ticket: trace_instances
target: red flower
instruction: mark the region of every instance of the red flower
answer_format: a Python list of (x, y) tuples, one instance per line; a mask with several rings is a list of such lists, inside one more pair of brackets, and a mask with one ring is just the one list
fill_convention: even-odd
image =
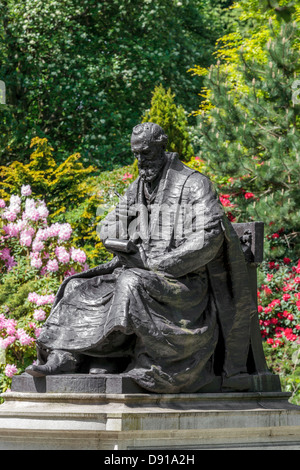
[(274, 239), (279, 238), (279, 234), (278, 233), (274, 233), (274, 235), (273, 233), (271, 237)]
[(265, 295), (267, 295), (267, 296), (272, 294), (272, 290), (267, 287), (264, 288)]
[(269, 263), (269, 268), (272, 269), (275, 267), (275, 263), (276, 262), (272, 261), (270, 262)]
[(280, 299), (274, 299), (274, 301), (273, 299), (269, 305), (269, 307), (273, 307), (277, 305), (280, 305), (281, 303)]
[(258, 311), (260, 314), (263, 310), (263, 307), (260, 305), (258, 305)]
[(123, 176), (122, 180), (125, 181), (128, 179), (132, 179), (133, 177), (133, 175), (129, 173), (125, 173)]
[(220, 199), (221, 204), (225, 207), (235, 207), (235, 204), (232, 204), (229, 199), (230, 195), (226, 194), (224, 195), (220, 195), (219, 199)]
[(229, 220), (229, 221), (234, 223), (236, 220), (236, 219), (230, 211), (229, 213), (228, 211), (227, 216)]
[(284, 330), (284, 334), (286, 338), (290, 341), (295, 341), (298, 337), (295, 333), (294, 335), (292, 328), (287, 328)]
[(254, 197), (254, 194), (250, 192), (246, 192), (244, 195), (245, 199), (250, 199)]
[(282, 298), (283, 298), (284, 301), (288, 301), (291, 297), (290, 294), (284, 294)]
[(289, 264), (291, 261), (291, 259), (287, 257), (285, 257), (284, 256), (283, 261), (285, 264)]

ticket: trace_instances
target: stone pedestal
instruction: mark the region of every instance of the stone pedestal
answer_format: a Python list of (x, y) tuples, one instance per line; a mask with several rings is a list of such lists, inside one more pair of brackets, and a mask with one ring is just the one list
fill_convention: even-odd
[(180, 394), (165, 395), (138, 393), (119, 394), (99, 393), (36, 393), (10, 392), (2, 395), (5, 401), (0, 407), (0, 449), (31, 450), (77, 449), (86, 450), (161, 450), (242, 449), (300, 449), (300, 407), (292, 405), (288, 402), (289, 394), (277, 392)]

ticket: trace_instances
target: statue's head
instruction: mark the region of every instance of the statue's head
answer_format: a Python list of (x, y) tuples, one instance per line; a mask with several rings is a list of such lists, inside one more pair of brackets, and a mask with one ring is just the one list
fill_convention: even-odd
[(147, 122), (138, 125), (134, 127), (131, 138), (131, 149), (138, 161), (139, 174), (145, 181), (149, 183), (155, 180), (165, 162), (165, 154), (168, 138), (161, 127), (156, 124)]

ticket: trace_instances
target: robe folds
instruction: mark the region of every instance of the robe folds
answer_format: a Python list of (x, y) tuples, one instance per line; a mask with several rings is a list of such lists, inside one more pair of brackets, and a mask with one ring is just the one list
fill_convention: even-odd
[[(147, 254), (148, 264), (146, 268), (125, 266), (117, 255), (111, 261), (84, 272), (69, 277), (61, 285), (49, 316), (44, 325), (38, 340), (38, 347), (51, 351), (57, 349), (90, 356), (101, 357), (129, 358), (126, 374), (133, 378), (143, 389), (159, 393), (193, 393), (212, 381), (215, 373), (214, 354), (220, 335), (224, 343), (223, 373), (228, 377), (248, 371), (246, 366), (249, 349), (251, 319), (256, 312), (249, 286), (246, 264), (237, 235), (226, 216), (209, 179), (200, 173), (189, 168), (179, 160), (177, 154), (167, 153), (167, 162), (162, 173), (155, 198), (151, 201), (145, 199), (144, 182), (139, 176), (126, 191), (126, 198), (129, 208), (126, 223), (118, 217), (118, 207), (105, 218), (101, 231), (103, 241), (116, 235), (116, 219), (119, 225), (117, 234), (122, 238), (133, 239), (139, 248)], [(162, 207), (171, 209), (159, 212)], [(196, 221), (200, 211), (201, 217)]]

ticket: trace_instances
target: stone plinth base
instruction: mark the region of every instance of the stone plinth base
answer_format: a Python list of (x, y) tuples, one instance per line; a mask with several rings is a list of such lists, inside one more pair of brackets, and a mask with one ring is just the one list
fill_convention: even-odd
[[(11, 391), (16, 392), (60, 393), (102, 393), (111, 394), (146, 393), (129, 375), (123, 374), (102, 374), (97, 375), (89, 374), (69, 374), (51, 375), (38, 378), (23, 372), (23, 374), (14, 376), (12, 382)], [(211, 382), (197, 392), (205, 393), (235, 392), (238, 385), (238, 391), (251, 392), (280, 392), (281, 388), (279, 376), (269, 373), (255, 375), (250, 375), (246, 378), (240, 377), (227, 378), (225, 383), (222, 383), (221, 377), (217, 377)]]
[(272, 392), (260, 393), (216, 393), (165, 395), (137, 393), (127, 394), (37, 393), (10, 392), (2, 395), (5, 401), (0, 407), (0, 449), (31, 450), (77, 449), (88, 450), (136, 450), (231, 449), (300, 449), (300, 408), (288, 403), (289, 394)]

